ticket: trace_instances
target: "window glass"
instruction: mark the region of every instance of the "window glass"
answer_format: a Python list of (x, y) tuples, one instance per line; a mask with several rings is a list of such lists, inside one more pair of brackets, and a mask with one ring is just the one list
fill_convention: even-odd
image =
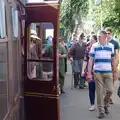
[(31, 29), (36, 31), (37, 27), (36, 29), (36, 24), (34, 23), (31, 24)]
[(31, 79), (35, 79), (43, 81), (51, 81), (53, 77), (53, 63), (51, 62), (28, 62), (27, 65), (28, 77)]
[(18, 37), (18, 11), (14, 8), (12, 8), (12, 18), (13, 30), (13, 34), (15, 39), (19, 38)]
[[(28, 62), (27, 66), (28, 76), (31, 79), (37, 79), (45, 81), (49, 81), (52, 80), (53, 76), (53, 48), (54, 28), (52, 23), (33, 23), (30, 25), (29, 36), (30, 34), (28, 42), (29, 43), (28, 48), (28, 54), (27, 58), (29, 59)], [(29, 61), (32, 60), (41, 60), (40, 62), (34, 61)]]
[(6, 34), (5, 20), (5, 7), (4, 0), (0, 0), (0, 38), (5, 38)]

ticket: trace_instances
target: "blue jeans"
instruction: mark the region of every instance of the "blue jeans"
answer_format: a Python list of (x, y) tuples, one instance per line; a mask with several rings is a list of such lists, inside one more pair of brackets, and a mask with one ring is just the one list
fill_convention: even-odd
[(94, 105), (95, 103), (95, 82), (91, 81), (89, 83), (89, 97), (91, 105)]

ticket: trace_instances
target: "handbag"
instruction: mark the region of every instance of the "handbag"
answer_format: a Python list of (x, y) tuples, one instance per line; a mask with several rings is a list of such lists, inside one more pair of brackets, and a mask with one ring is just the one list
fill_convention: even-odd
[(120, 97), (120, 81), (119, 84), (117, 95)]

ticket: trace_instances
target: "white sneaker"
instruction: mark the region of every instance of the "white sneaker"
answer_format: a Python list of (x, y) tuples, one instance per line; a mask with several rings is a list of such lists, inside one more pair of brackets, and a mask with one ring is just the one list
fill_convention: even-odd
[(92, 105), (89, 110), (90, 111), (94, 111), (95, 109), (95, 105)]

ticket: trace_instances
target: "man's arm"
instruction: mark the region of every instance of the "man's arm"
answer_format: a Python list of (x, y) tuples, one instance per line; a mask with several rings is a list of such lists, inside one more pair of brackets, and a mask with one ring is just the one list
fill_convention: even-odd
[(113, 78), (113, 84), (114, 82), (114, 81), (118, 79), (118, 68), (117, 70), (118, 63), (118, 59), (116, 59), (116, 51), (115, 53), (114, 48), (112, 48), (112, 55), (111, 53), (112, 60), (112, 64)]
[[(118, 57), (118, 53), (117, 48), (116, 46), (114, 50), (114, 47), (112, 45), (112, 51), (111, 55), (112, 59), (112, 66), (113, 72), (117, 70), (118, 61), (119, 60), (115, 58)], [(117, 50), (117, 54), (116, 52)]]
[(84, 73), (87, 66), (87, 62), (85, 61), (83, 61), (82, 70), (82, 77)]
[(87, 64), (89, 60), (87, 48), (87, 45), (86, 47), (86, 51), (85, 52), (84, 59), (82, 67), (82, 74), (81, 75), (83, 76), (86, 68), (87, 66)]
[(117, 63), (119, 63), (119, 50), (117, 49), (115, 50), (116, 54), (115, 58)]
[(117, 80), (119, 75), (117, 67), (118, 66), (118, 62), (117, 62), (115, 57), (113, 58), (112, 59), (112, 65), (113, 77), (113, 84), (115, 80), (116, 81)]
[(117, 41), (116, 40), (115, 49), (116, 56), (115, 57), (118, 64), (119, 62), (119, 45)]
[(117, 70), (117, 64), (118, 66), (116, 58), (117, 57), (113, 57), (112, 60), (112, 64), (113, 72), (116, 72)]

